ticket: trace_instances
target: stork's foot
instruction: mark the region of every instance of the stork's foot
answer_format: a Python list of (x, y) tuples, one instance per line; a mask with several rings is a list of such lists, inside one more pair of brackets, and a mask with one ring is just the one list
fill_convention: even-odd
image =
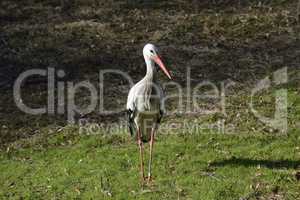
[(147, 177), (143, 177), (145, 178), (141, 180), (141, 188), (142, 190), (146, 188), (153, 188), (155, 185), (153, 181), (153, 178), (148, 176), (145, 176)]
[(146, 178), (145, 176), (145, 180), (147, 184), (148, 185), (153, 185), (153, 180), (152, 176), (147, 176)]
[(153, 180), (152, 177), (153, 176), (148, 176), (146, 177), (145, 177), (148, 182), (151, 182)]

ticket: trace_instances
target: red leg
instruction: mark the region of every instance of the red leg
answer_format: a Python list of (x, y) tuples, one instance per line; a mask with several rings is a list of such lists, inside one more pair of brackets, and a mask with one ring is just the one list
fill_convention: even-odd
[(151, 169), (152, 161), (153, 151), (154, 139), (155, 131), (156, 127), (155, 127), (151, 129), (153, 130), (151, 132), (150, 147), (150, 156), (149, 160), (148, 173), (148, 182), (150, 182), (152, 178), (151, 175)]
[(140, 154), (140, 167), (141, 179), (143, 185), (143, 183), (145, 178), (144, 173), (144, 168), (143, 153), (143, 142), (142, 144), (140, 129), (138, 129), (137, 141), (138, 143)]

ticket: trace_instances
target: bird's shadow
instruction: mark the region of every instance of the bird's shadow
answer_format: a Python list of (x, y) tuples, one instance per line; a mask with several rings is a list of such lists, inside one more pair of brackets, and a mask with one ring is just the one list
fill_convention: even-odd
[(259, 166), (266, 167), (272, 169), (278, 169), (282, 168), (295, 169), (299, 167), (300, 167), (300, 160), (287, 160), (289, 159), (281, 160), (274, 160), (260, 159), (240, 158), (233, 157), (233, 158), (228, 159), (220, 161), (216, 161), (211, 163), (210, 166), (219, 167), (225, 166), (228, 165), (236, 165), (249, 167), (252, 166)]

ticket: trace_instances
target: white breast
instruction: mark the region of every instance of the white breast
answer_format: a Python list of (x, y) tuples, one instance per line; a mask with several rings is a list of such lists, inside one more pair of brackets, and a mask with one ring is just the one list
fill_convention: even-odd
[(161, 106), (161, 102), (163, 97), (162, 90), (161, 88), (157, 86), (153, 86), (152, 82), (147, 82), (147, 80), (146, 79), (142, 79), (142, 80), (132, 87), (129, 93), (127, 103), (127, 109), (134, 110), (138, 112), (153, 112), (157, 111), (159, 112)]

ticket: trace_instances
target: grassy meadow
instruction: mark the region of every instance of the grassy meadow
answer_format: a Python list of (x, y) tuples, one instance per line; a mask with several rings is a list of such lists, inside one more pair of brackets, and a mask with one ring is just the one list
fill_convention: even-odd
[[(300, 138), (296, 131), (291, 131), (288, 136), (278, 136), (256, 135), (252, 136), (242, 135), (228, 135), (196, 133), (190, 135), (182, 134), (178, 131), (176, 135), (160, 135), (155, 143), (154, 172), (153, 170), (154, 180), (152, 184), (141, 188), (139, 181), (139, 166), (137, 145), (124, 135), (116, 135), (107, 137), (99, 136), (83, 136), (67, 140), (61, 137), (62, 132), (47, 140), (49, 147), (36, 145), (18, 150), (9, 149), (1, 154), (0, 195), (2, 199), (151, 199), (292, 199), (300, 199), (299, 171), (297, 172), (300, 162)], [(77, 132), (72, 127), (72, 133)]]

